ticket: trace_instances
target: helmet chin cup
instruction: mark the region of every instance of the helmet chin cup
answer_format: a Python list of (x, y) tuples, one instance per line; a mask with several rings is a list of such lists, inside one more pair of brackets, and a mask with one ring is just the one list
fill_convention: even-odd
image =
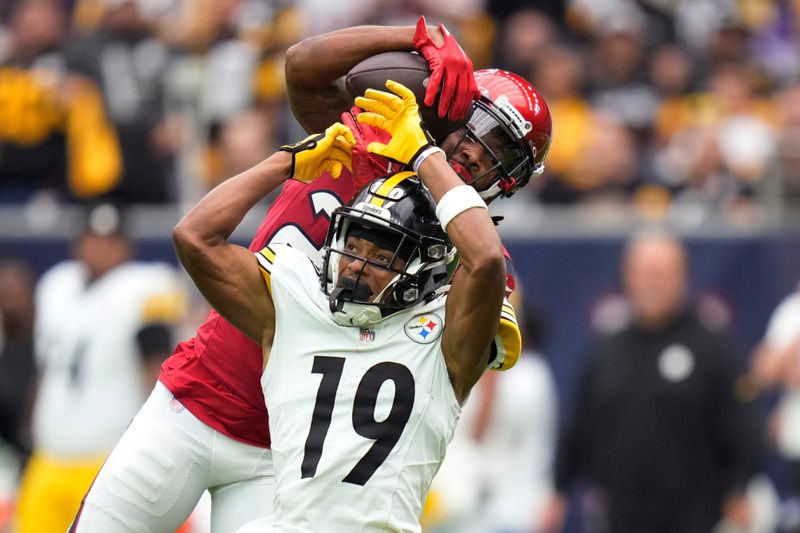
[(349, 302), (342, 302), (342, 308), (332, 313), (332, 317), (337, 324), (350, 327), (362, 327), (376, 323), (383, 319), (383, 315), (380, 308), (370, 305), (360, 304)]

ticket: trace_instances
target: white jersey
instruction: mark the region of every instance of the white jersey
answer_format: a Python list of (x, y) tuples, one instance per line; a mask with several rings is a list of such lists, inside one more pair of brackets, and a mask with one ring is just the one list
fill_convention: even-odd
[(288, 247), (278, 245), (266, 248), (257, 255), (275, 305), (277, 317), (273, 347), (262, 380), (266, 402), (270, 407), (270, 429), (276, 477), (275, 531), (288, 532), (418, 532), (423, 502), (453, 434), (460, 411), (446, 368), (440, 345), (444, 323), (445, 297), (440, 297), (425, 305), (395, 314), (369, 328), (343, 327), (333, 321), (327, 297), (321, 292), (318, 274), (306, 256)]
[(783, 299), (778, 306), (772, 313), (768, 323), (764, 340), (772, 347), (776, 350), (784, 351), (790, 347), (800, 336), (800, 291), (795, 291)]
[(106, 454), (111, 450), (146, 398), (148, 384), (143, 383), (141, 364), (135, 337), (151, 311), (157, 314), (165, 299), (175, 298), (177, 287), (176, 269), (166, 264), (127, 263), (112, 270), (91, 284), (87, 284), (86, 267), (77, 261), (66, 261), (58, 264), (43, 275), (36, 289), (35, 347), (41, 380), (33, 414), (33, 434), (35, 447), (39, 451), (57, 457), (85, 457)]
[[(800, 292), (795, 291), (784, 299), (773, 312), (770, 318), (764, 340), (775, 352), (784, 352), (790, 348), (800, 335)], [(793, 387), (784, 387), (779, 402), (777, 432), (776, 438), (779, 450), (783, 456), (795, 460), (800, 459), (800, 418), (800, 389)]]

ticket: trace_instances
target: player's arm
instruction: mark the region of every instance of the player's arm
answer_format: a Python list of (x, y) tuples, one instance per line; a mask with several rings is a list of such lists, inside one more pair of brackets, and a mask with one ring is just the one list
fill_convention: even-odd
[(274, 328), (275, 308), (256, 258), (248, 249), (229, 242), (228, 238), (249, 210), (265, 196), (291, 177), (307, 182), (327, 171), (338, 177), (342, 166), (350, 166), (350, 148), (353, 142), (352, 133), (344, 126), (337, 123), (326, 130), (325, 134), (314, 135), (295, 145), (285, 147), (262, 162), (219, 185), (206, 195), (178, 224), (173, 231), (173, 239), (179, 259), (201, 292), (220, 314), (255, 341), (262, 343), (266, 333)]
[(277, 152), (264, 161), (217, 186), (186, 214), (174, 229), (172, 235), (178, 258), (204, 297), (223, 317), (261, 345), (266, 330), (274, 325), (274, 304), (261, 276), (255, 255), (246, 248), (229, 242), (230, 235), (251, 208), (266, 195), (291, 176), (292, 156), (286, 152)]
[(432, 146), (420, 124), (418, 109), (413, 93), (402, 85), (388, 80), (387, 86), (394, 94), (369, 89), (365, 96), (356, 99), (356, 104), (366, 110), (357, 117), (359, 121), (384, 129), (392, 135), (388, 144), (370, 143), (369, 151), (412, 166), (418, 174), (437, 202), (437, 215), (449, 238), (460, 253), (459, 271), (453, 282), (447, 298), (446, 311), (447, 320), (442, 342), (442, 348), (457, 398), (463, 402), (486, 367), (492, 341), (497, 331), (506, 284), (505, 258), (501, 242), (484, 202), (473, 188), (465, 185), (449, 165), (442, 151)]
[(419, 174), (437, 202), (437, 214), (447, 211), (458, 213), (448, 221), (440, 216), (448, 236), (460, 253), (459, 273), (453, 280), (446, 302), (446, 326), (443, 336), (442, 347), (457, 397), (463, 402), (486, 368), (492, 342), (498, 329), (505, 286), (505, 263), (501, 241), (486, 208), (471, 197), (480, 198), (471, 187), (464, 185), (448, 164), (443, 154), (437, 153), (425, 159), (419, 167)]
[(430, 106), (441, 89), (442, 95), (439, 102), (439, 116), (449, 115), (452, 119), (460, 119), (466, 114), (478, 93), (472, 70), (472, 62), (442, 24), (438, 27), (426, 25), (424, 17), (420, 17), (416, 26), (357, 26), (307, 38), (287, 50), (285, 68), (288, 96), (293, 114), (307, 132), (320, 131), (349, 109), (352, 104), (344, 87), (343, 78), (351, 68), (361, 61), (382, 52), (416, 50), (428, 61), (432, 75), (426, 91), (425, 104)]
[(293, 114), (307, 132), (320, 131), (338, 119), (342, 113), (348, 111), (352, 104), (345, 88), (343, 78), (351, 68), (361, 61), (378, 53), (397, 50), (413, 50), (414, 27), (357, 26), (307, 38), (287, 49), (285, 68), (288, 98)]

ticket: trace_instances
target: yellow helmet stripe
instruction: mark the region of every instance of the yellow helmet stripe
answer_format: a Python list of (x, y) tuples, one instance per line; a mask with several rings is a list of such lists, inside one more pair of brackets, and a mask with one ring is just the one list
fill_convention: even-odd
[(393, 175), (386, 180), (373, 194), (370, 204), (382, 207), (384, 202), (384, 197), (388, 195), (390, 191), (396, 187), (399, 183), (408, 178), (415, 175), (412, 171), (404, 171)]

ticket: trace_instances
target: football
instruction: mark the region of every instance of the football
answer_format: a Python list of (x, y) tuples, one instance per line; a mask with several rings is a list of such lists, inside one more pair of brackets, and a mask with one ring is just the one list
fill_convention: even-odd
[(431, 73), (426, 60), (421, 56), (413, 52), (393, 51), (378, 54), (363, 60), (352, 68), (345, 77), (345, 83), (349, 96), (353, 99), (358, 96), (363, 96), (364, 92), (369, 88), (386, 91), (385, 82), (390, 79), (407, 87), (414, 92), (419, 106), (423, 125), (434, 139), (438, 141), (460, 128), (467, 122), (469, 115), (460, 121), (452, 121), (446, 118), (440, 118), (437, 113), (438, 103), (438, 96), (431, 107), (424, 105), (425, 92)]

